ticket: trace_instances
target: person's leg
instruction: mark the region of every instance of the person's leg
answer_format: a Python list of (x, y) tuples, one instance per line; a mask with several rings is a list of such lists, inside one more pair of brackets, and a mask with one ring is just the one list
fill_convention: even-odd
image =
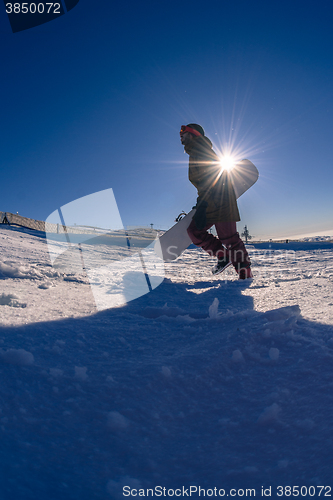
[(220, 242), (226, 247), (227, 251), (227, 255), (229, 259), (232, 263), (236, 271), (239, 273), (240, 269), (247, 268), (251, 265), (249, 256), (244, 244), (239, 235), (236, 228), (236, 222), (220, 222), (215, 224), (216, 229)]
[(193, 219), (190, 225), (187, 230), (189, 236), (191, 240), (195, 245), (200, 247), (212, 256), (217, 256), (218, 258), (222, 258), (226, 255), (226, 251), (220, 239), (216, 237), (212, 234), (207, 231), (213, 225), (207, 225), (204, 229), (198, 230)]

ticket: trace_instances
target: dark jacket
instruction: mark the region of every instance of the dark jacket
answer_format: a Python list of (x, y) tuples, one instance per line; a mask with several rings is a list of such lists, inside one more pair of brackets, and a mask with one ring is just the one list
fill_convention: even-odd
[(206, 211), (207, 224), (213, 224), (217, 222), (236, 222), (240, 220), (235, 193), (227, 170), (221, 171), (221, 168), (218, 157), (212, 148), (212, 142), (205, 136), (194, 137), (190, 144), (185, 147), (185, 151), (189, 154), (189, 181), (197, 188), (199, 200), (207, 201), (208, 205)]

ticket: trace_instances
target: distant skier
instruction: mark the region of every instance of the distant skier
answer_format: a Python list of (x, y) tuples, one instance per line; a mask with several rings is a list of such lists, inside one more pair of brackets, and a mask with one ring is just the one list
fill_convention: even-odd
[[(182, 126), (180, 132), (180, 138), (186, 152), (189, 156), (189, 180), (197, 188), (198, 194), (195, 214), (190, 225), (187, 230), (189, 237), (194, 244), (202, 248), (211, 255), (217, 257), (217, 263), (212, 274), (219, 274), (232, 264), (241, 279), (252, 278), (250, 266), (250, 260), (246, 248), (237, 231), (236, 224), (240, 219), (235, 193), (227, 171), (221, 169), (220, 159), (213, 150), (211, 141), (205, 136), (203, 128), (199, 125), (191, 123), (186, 126)], [(214, 224), (218, 237), (207, 232)]]

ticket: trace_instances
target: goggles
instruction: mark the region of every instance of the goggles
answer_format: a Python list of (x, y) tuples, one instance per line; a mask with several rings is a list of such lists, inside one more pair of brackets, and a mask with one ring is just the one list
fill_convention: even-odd
[(187, 132), (192, 134), (198, 137), (199, 136), (201, 136), (200, 132), (194, 129), (184, 125), (182, 125), (180, 131), (180, 135), (182, 135)]

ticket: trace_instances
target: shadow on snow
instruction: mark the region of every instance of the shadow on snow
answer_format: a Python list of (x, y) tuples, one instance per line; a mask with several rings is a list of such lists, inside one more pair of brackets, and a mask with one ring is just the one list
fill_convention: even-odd
[[(171, 488), (194, 485), (209, 488), (256, 488), (258, 496), (262, 486), (330, 484), (331, 476), (333, 399), (332, 394), (332, 327), (304, 320), (297, 305), (263, 313), (254, 311), (252, 298), (242, 294), (249, 282), (201, 282), (194, 285), (172, 283), (166, 279), (155, 291), (120, 308), (100, 312), (90, 317), (33, 324), (22, 327), (0, 328), (3, 349), (1, 355), (1, 415), (2, 435), (1, 482), (4, 499), (93, 499), (122, 498), (121, 486), (149, 488), (159, 485)], [(13, 363), (5, 355), (8, 349), (23, 350), (33, 354), (35, 363), (30, 364), (24, 356)]]

